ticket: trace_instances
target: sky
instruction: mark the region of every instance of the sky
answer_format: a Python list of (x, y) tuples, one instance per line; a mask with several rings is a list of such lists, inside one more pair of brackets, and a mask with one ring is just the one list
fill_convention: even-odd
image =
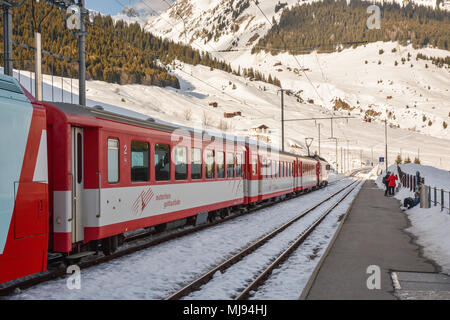
[[(142, 9), (151, 12), (153, 8), (153, 10), (158, 11), (166, 9), (169, 5), (163, 0), (85, 0), (86, 6), (89, 9), (95, 10), (100, 12), (106, 14), (114, 15), (123, 10), (123, 8), (128, 6), (132, 6), (138, 9)], [(165, 0), (170, 3), (174, 2), (174, 0)]]

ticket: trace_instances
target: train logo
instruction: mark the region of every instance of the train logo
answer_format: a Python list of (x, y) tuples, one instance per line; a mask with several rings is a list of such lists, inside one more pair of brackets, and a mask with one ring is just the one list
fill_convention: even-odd
[(133, 212), (137, 215), (142, 215), (145, 209), (150, 202), (154, 196), (154, 194), (150, 186), (147, 190), (143, 190), (133, 204)]

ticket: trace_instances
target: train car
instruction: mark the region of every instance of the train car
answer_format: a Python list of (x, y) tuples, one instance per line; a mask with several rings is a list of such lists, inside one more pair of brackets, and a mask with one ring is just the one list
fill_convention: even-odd
[(259, 146), (251, 142), (247, 142), (249, 157), (249, 170), (248, 177), (246, 181), (248, 185), (248, 202), (252, 203), (272, 198), (286, 195), (295, 191), (295, 187), (294, 166), (296, 162), (296, 156), (291, 154), (274, 149), (267, 146)]
[(0, 75), (0, 149), (2, 153), (0, 157), (0, 168), (1, 172), (0, 187), (0, 283), (5, 282), (38, 272), (46, 270), (48, 242), (48, 199), (46, 114), (44, 108), (34, 100), (32, 96), (26, 93), (17, 81), (13, 78)]
[(308, 157), (299, 157), (301, 176), (299, 187), (302, 191), (308, 190), (312, 190), (319, 186), (320, 182), (317, 169), (319, 163), (316, 159)]
[(330, 166), (326, 160), (322, 158), (319, 158), (319, 174), (318, 172), (319, 186), (322, 187), (327, 186), (328, 184), (328, 173), (330, 169)]
[(87, 244), (92, 243), (95, 249), (101, 239), (103, 252), (110, 253), (116, 249), (121, 235), (129, 231), (158, 225), (195, 216), (201, 213), (209, 213), (244, 203), (244, 170), (245, 148), (232, 141), (217, 139), (205, 140), (201, 135), (198, 139), (191, 132), (175, 127), (118, 115), (101, 110), (63, 103), (47, 103), (50, 165), (49, 181), (52, 192), (50, 196), (52, 219), (51, 234), (53, 251), (67, 253), (84, 251)]

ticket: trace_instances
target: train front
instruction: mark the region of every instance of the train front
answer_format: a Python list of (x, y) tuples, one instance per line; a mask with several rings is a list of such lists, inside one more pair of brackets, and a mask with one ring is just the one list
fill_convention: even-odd
[(30, 101), (32, 97), (24, 91), (16, 80), (11, 77), (0, 75), (0, 240), (0, 283), (2, 283), (47, 269), (46, 268), (48, 241), (48, 182), (46, 120), (44, 108)]

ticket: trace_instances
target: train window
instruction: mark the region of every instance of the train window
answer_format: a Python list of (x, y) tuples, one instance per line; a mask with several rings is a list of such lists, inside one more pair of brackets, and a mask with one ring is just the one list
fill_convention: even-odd
[(274, 177), (278, 177), (279, 170), (279, 166), (278, 161), (274, 161)]
[(214, 156), (214, 150), (206, 150), (205, 152), (206, 156), (205, 163), (205, 170), (206, 178), (209, 179), (213, 179), (214, 177), (214, 161), (215, 163)]
[(194, 147), (191, 151), (191, 178), (194, 179), (201, 179), (202, 177), (202, 156), (201, 149), (195, 148)]
[(217, 171), (217, 178), (225, 178), (225, 153), (223, 152), (217, 152), (217, 165), (216, 163)]
[(178, 180), (186, 180), (187, 178), (187, 148), (185, 147), (176, 147), (175, 150), (175, 179)]
[(78, 184), (81, 184), (82, 182), (82, 177), (83, 169), (82, 162), (83, 164), (82, 153), (83, 155), (82, 150), (83, 150), (82, 145), (82, 137), (81, 133), (78, 133), (77, 136), (77, 180)]
[(131, 182), (142, 182), (149, 181), (149, 144), (145, 142), (133, 141), (131, 143)]
[(243, 176), (242, 165), (242, 154), (237, 154), (236, 157), (236, 177), (241, 177)]
[(252, 160), (252, 174), (255, 175), (257, 174), (257, 160), (258, 159), (254, 158)]
[(227, 175), (228, 178), (232, 178), (235, 176), (234, 171), (234, 154), (232, 153), (227, 153), (226, 156)]
[(161, 144), (156, 144), (155, 147), (155, 157), (154, 161), (155, 167), (155, 177), (156, 181), (165, 181), (170, 180), (170, 147), (169, 145)]
[(108, 183), (118, 183), (119, 181), (119, 140), (114, 138), (110, 138), (107, 140), (108, 154), (107, 152), (108, 174)]

